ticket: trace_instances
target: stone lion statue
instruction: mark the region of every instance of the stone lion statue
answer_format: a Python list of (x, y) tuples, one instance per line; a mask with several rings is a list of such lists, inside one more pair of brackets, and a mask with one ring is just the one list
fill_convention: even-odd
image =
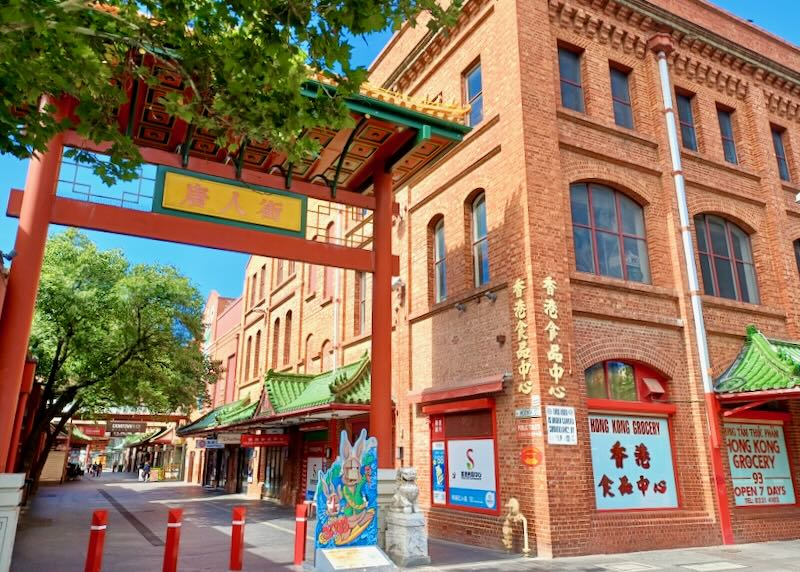
[(416, 469), (409, 467), (405, 467), (397, 470), (396, 483), (396, 489), (390, 509), (395, 512), (400, 512), (409, 514), (419, 512), (418, 498), (419, 494), (419, 489), (416, 481), (417, 477)]

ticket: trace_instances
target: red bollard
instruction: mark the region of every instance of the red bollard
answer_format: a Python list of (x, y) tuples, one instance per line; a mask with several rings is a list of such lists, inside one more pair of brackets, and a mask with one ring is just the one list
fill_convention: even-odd
[(298, 566), (302, 565), (305, 559), (306, 546), (307, 524), (308, 505), (304, 504), (298, 504), (296, 507), (296, 520), (295, 541), (294, 564)]
[(240, 571), (243, 567), (244, 539), (244, 529), (246, 513), (246, 507), (239, 506), (233, 508), (232, 515), (232, 539), (229, 569), (233, 571)]
[(98, 510), (93, 513), (86, 561), (85, 566), (85, 572), (101, 572), (103, 551), (105, 536), (105, 531), (107, 527), (107, 510)]
[(182, 509), (169, 509), (165, 551), (162, 572), (176, 572), (177, 566), (180, 537), (180, 530), (182, 523)]

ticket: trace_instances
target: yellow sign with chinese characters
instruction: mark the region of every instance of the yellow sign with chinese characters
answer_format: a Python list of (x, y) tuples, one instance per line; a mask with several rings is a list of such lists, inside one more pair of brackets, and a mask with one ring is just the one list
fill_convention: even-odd
[(178, 215), (270, 231), (301, 236), (305, 234), (306, 197), (270, 189), (248, 186), (232, 181), (211, 177), (190, 175), (178, 170), (159, 167), (153, 211)]
[(552, 383), (548, 391), (549, 394), (557, 399), (564, 399), (566, 395), (566, 388), (560, 383), (565, 374), (564, 363), (564, 357), (558, 339), (559, 327), (556, 323), (558, 319), (558, 307), (555, 297), (557, 284), (554, 278), (547, 276), (541, 283), (547, 297), (543, 303), (543, 313), (547, 321), (544, 331), (547, 335), (549, 346), (547, 357), (549, 364), (548, 373)]

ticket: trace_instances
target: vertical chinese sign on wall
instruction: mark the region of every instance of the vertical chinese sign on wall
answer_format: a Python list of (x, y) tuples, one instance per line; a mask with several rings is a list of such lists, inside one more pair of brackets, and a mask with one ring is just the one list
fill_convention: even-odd
[(596, 503), (597, 509), (608, 510), (658, 508), (676, 508), (678, 503), (668, 420), (664, 418), (595, 414), (589, 414), (590, 439)]
[(748, 423), (725, 423), (724, 429), (736, 506), (795, 504), (795, 492), (786, 447), (783, 427), (779, 425)]
[(558, 316), (558, 307), (555, 297), (557, 284), (554, 278), (547, 276), (543, 281), (542, 286), (545, 291), (546, 297), (543, 304), (543, 312), (547, 320), (544, 330), (547, 336), (547, 342), (549, 346), (547, 353), (547, 358), (549, 363), (548, 374), (552, 383), (547, 392), (557, 399), (564, 399), (566, 395), (566, 389), (561, 383), (564, 373), (564, 357), (559, 344), (559, 328), (557, 324)]
[(532, 367), (531, 360), (531, 351), (528, 342), (527, 306), (524, 299), (524, 292), (526, 288), (525, 281), (521, 279), (517, 279), (512, 286), (512, 292), (515, 299), (513, 309), (515, 322), (515, 331), (517, 335), (517, 346), (516, 357), (518, 361), (518, 371), (521, 377), (521, 381), (518, 387), (519, 392), (527, 395), (531, 393), (532, 389), (532, 383), (530, 376)]

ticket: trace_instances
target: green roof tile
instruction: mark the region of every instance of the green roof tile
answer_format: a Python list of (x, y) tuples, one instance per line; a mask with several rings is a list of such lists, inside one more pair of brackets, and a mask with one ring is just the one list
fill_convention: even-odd
[(739, 354), (732, 364), (715, 381), (715, 392), (720, 393), (734, 393), (770, 390), (791, 389), (800, 386), (800, 344), (767, 338), (752, 325), (747, 327), (746, 340)]
[(357, 361), (337, 369), (335, 373), (331, 370), (317, 374), (305, 374), (283, 373), (269, 370), (265, 377), (265, 387), (272, 410), (263, 412), (258, 416), (267, 416), (271, 414), (280, 414), (333, 403), (346, 404), (368, 404), (370, 400), (371, 377), (369, 355), (365, 352), (363, 356)]
[(218, 407), (191, 423), (178, 429), (176, 433), (180, 436), (208, 431), (212, 431), (222, 426), (246, 420), (253, 416), (259, 402), (250, 403), (248, 398), (240, 400), (223, 405)]

